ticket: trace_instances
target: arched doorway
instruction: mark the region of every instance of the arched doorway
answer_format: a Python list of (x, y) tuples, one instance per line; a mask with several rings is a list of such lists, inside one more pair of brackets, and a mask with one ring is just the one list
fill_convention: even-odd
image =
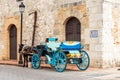
[(81, 41), (81, 26), (80, 21), (75, 17), (73, 17), (69, 19), (66, 24), (66, 30), (65, 28), (66, 32), (66, 41)]
[(15, 25), (11, 25), (10, 29), (9, 30), (9, 37), (10, 41), (9, 39), (10, 49), (10, 59), (13, 60), (17, 60), (17, 29)]

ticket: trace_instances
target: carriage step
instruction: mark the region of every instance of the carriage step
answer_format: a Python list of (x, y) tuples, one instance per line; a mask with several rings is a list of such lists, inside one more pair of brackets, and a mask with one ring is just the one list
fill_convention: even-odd
[(77, 64), (82, 62), (81, 58), (69, 58), (67, 61), (68, 63), (73, 64)]

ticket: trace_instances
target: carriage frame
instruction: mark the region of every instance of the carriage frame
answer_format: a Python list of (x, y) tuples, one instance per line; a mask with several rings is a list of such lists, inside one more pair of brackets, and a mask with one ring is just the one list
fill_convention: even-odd
[[(83, 50), (84, 46), (80, 45), (82, 44), (80, 43), (76, 46), (70, 46), (66, 48), (67, 47), (62, 44), (65, 42), (57, 42), (57, 38), (47, 38), (46, 43), (43, 43), (35, 47), (35, 52), (32, 57), (31, 62), (32, 60), (32, 66), (34, 69), (38, 69), (40, 66), (42, 60), (41, 57), (44, 56), (45, 56), (45, 60), (43, 61), (47, 64), (50, 64), (52, 68), (53, 67), (57, 72), (62, 72), (66, 69), (67, 63), (71, 64), (75, 64), (78, 68), (78, 69), (84, 71), (82, 70), (86, 70), (89, 66), (90, 62), (90, 60), (89, 56), (87, 52)], [(66, 43), (72, 44), (73, 42), (74, 41), (69, 41)], [(76, 53), (78, 54), (73, 54), (72, 56), (71, 52)], [(78, 56), (80, 57), (75, 57)]]

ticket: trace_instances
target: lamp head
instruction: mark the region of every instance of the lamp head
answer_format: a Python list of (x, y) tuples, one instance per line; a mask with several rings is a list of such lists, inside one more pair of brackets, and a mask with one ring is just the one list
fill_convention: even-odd
[(19, 6), (19, 10), (22, 14), (23, 13), (25, 9), (25, 6), (22, 1), (21, 4)]

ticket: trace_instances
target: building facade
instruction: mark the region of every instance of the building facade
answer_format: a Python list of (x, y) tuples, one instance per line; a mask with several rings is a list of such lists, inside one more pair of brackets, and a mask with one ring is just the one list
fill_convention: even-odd
[[(32, 36), (35, 25), (35, 41), (34, 45), (37, 45), (45, 41), (47, 37), (57, 37), (59, 42), (60, 41), (73, 40), (77, 41), (81, 41), (82, 44), (85, 45), (85, 49), (89, 54), (91, 62), (90, 65), (92, 67), (96, 67), (100, 68), (111, 67), (120, 66), (120, 13), (120, 1), (118, 0), (47, 0), (49, 1), (42, 0), (0, 0), (0, 60), (11, 60), (16, 59), (14, 60), (19, 60), (18, 46), (20, 43), (20, 19), (19, 4), (23, 1), (26, 7), (25, 6), (25, 11), (23, 17), (23, 28), (22, 41), (23, 43), (28, 45), (32, 45), (32, 41), (33, 37)], [(36, 17), (35, 16), (35, 12), (37, 12)]]

